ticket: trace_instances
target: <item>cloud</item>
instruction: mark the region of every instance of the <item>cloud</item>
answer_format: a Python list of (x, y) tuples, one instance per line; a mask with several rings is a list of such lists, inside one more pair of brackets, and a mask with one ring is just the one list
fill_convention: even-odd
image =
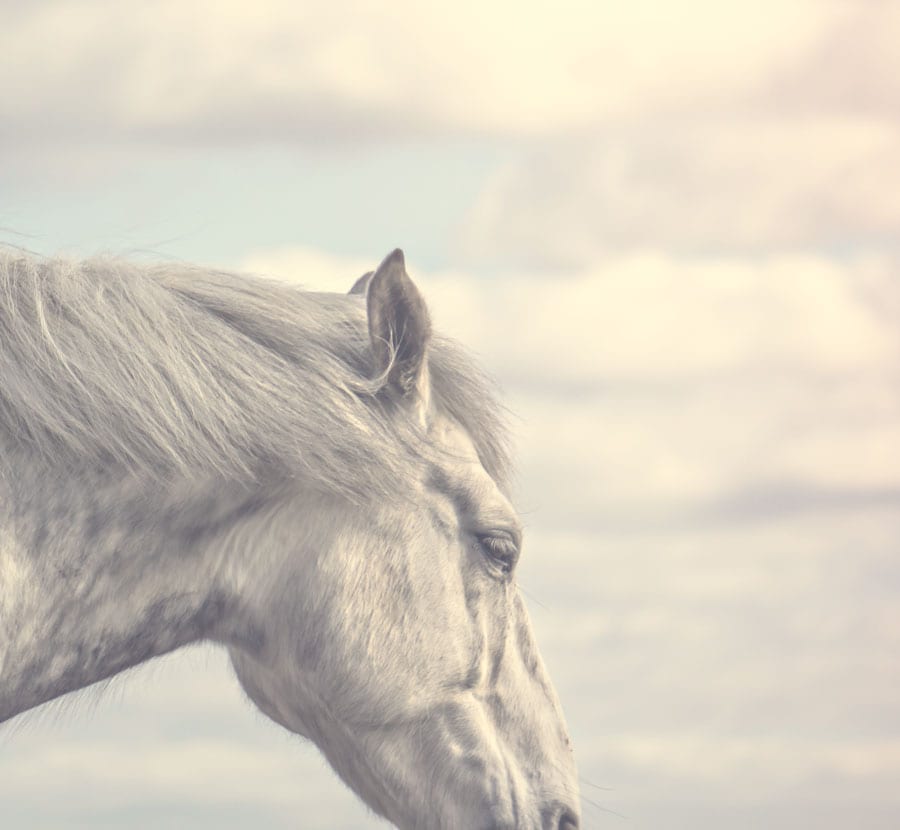
[(841, 22), (822, 37), (803, 59), (780, 75), (770, 87), (761, 91), (762, 97), (778, 103), (785, 111), (792, 110), (802, 112), (838, 112), (860, 116), (899, 118), (897, 103), (900, 98), (900, 56), (896, 48), (897, 35), (900, 30), (900, 7), (888, 0), (869, 0), (848, 6), (849, 13), (842, 17)]
[(541, 135), (576, 129), (614, 118), (632, 118), (651, 110), (700, 108), (750, 95), (767, 77), (800, 54), (812, 52), (844, 17), (840, 4), (803, 0), (787, 5), (768, 2), (727, 8), (710, 0), (692, 0), (675, 8), (665, 2), (599, 4), (578, 0), (522, 4), (504, 0), (485, 5), (468, 0), (451, 6), (403, 1), (386, 10), (361, 0), (299, 4), (276, 0), (247, 4), (198, 0), (160, 2), (139, 11), (102, 2), (58, 2), (16, 5), (6, 13), (0, 42), (5, 68), (0, 87), (3, 133), (45, 141), (103, 136), (126, 140), (245, 142), (288, 140), (314, 144), (352, 138), (401, 139), (416, 135)]
[(532, 616), (575, 735), (598, 736), (577, 749), (585, 767), (604, 772), (597, 782), (614, 788), (605, 798), (641, 810), (647, 806), (640, 793), (704, 793), (703, 799), (735, 804), (748, 797), (768, 805), (789, 781), (792, 803), (814, 800), (823, 779), (847, 792), (878, 797), (896, 770), (899, 745), (894, 734), (897, 632), (895, 541), (900, 516), (896, 508), (850, 513), (826, 511), (815, 515), (779, 516), (762, 524), (658, 530), (646, 528), (627, 535), (534, 527), (523, 556), (520, 579), (532, 602)]
[[(750, 74), (754, 82), (742, 86), (726, 73), (720, 94), (675, 96), (665, 101), (641, 97), (637, 112), (543, 135), (511, 158), (486, 183), (459, 235), (460, 250), (474, 263), (492, 262), (550, 268), (582, 265), (597, 257), (651, 246), (683, 254), (763, 254), (800, 249), (839, 252), (850, 249), (897, 248), (900, 223), (900, 174), (894, 161), (900, 153), (900, 85), (896, 43), (900, 35), (900, 11), (894, 3), (872, 2), (845, 6), (836, 18), (837, 6), (822, 3), (819, 29), (799, 26), (808, 37), (796, 42), (790, 58), (765, 53)], [(723, 58), (722, 66), (732, 69), (743, 64), (739, 47), (731, 63)]]
[(494, 174), (473, 206), (460, 234), (460, 246), (471, 259), (546, 266), (578, 266), (596, 257), (652, 246), (684, 254), (735, 252), (756, 255), (800, 249), (835, 250), (896, 244), (900, 217), (900, 172), (892, 160), (900, 156), (900, 121), (829, 117), (764, 119), (744, 117), (670, 123), (619, 132), (607, 130), (549, 143)]

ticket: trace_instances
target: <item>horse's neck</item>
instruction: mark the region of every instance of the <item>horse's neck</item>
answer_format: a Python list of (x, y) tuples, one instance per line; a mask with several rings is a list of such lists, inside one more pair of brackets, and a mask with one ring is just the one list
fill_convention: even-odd
[(153, 494), (131, 482), (88, 481), (72, 478), (59, 481), (28, 470), (14, 481), (0, 482), (0, 721), (73, 690), (83, 688), (151, 658), (202, 638), (217, 636), (216, 628), (227, 614), (228, 593), (216, 579), (222, 556), (221, 533), (256, 502), (247, 493), (227, 495), (209, 492), (202, 498), (196, 492)]

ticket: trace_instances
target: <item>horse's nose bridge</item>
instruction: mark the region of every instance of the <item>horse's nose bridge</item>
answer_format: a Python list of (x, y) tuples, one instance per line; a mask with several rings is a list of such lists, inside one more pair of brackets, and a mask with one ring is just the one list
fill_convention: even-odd
[[(569, 732), (558, 696), (538, 649), (528, 614), (520, 598), (516, 604), (515, 647), (506, 656), (501, 682), (500, 707), (496, 724), (522, 765), (538, 799), (550, 801), (573, 798), (577, 808), (578, 794), (578, 778)], [(568, 814), (577, 815), (577, 810), (570, 806)]]
[(579, 791), (577, 770), (566, 725), (552, 689), (528, 678), (529, 688), (519, 690), (520, 697), (494, 698), (495, 710), (492, 714), (510, 781), (516, 783), (513, 789), (521, 793), (525, 801), (534, 805), (535, 815), (540, 814), (540, 830), (574, 830), (579, 827)]

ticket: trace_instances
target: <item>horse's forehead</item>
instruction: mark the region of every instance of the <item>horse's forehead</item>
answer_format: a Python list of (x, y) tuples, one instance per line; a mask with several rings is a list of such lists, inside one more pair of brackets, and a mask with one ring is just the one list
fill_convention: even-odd
[(468, 432), (456, 421), (446, 416), (438, 416), (431, 424), (429, 429), (432, 440), (441, 451), (439, 455), (439, 465), (445, 474), (457, 479), (491, 479), (479, 457), (475, 442)]
[(459, 513), (467, 516), (470, 520), (487, 528), (493, 525), (517, 527), (518, 523), (513, 507), (501, 491), (481, 462), (474, 442), (464, 428), (450, 418), (442, 417), (432, 422), (430, 426), (431, 437), (441, 450), (432, 469), (431, 483), (451, 499)]
[(429, 426), (430, 439), (439, 451), (433, 457), (431, 472), (432, 483), (440, 489), (455, 493), (484, 489), (491, 481), (490, 477), (480, 461), (474, 442), (467, 432), (458, 424), (450, 418), (439, 416)]

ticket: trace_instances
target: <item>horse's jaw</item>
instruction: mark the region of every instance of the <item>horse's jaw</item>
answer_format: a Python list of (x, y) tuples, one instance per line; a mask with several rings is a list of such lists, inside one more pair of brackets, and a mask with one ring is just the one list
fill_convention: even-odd
[(232, 664), (245, 692), (263, 713), (283, 727), (314, 742), (338, 775), (372, 810), (402, 830), (417, 828), (541, 828), (539, 817), (520, 813), (527, 801), (527, 788), (512, 765), (505, 760), (497, 747), (484, 739), (489, 733), (478, 706), (471, 700), (460, 700), (455, 704), (437, 708), (415, 720), (376, 726), (342, 723), (307, 705), (285, 705), (277, 678), (247, 656), (232, 650)]
[(415, 716), (387, 723), (346, 722), (335, 717), (325, 702), (305, 699), (295, 678), (291, 694), (281, 678), (238, 650), (231, 650), (232, 661), (237, 677), (249, 697), (266, 715), (285, 728), (314, 742), (343, 781), (375, 812), (403, 830), (454, 830), (461, 827), (519, 830), (544, 830), (578, 826), (565, 824), (566, 805), (578, 800), (570, 782), (576, 779), (574, 761), (570, 759), (570, 769), (551, 769), (547, 778), (558, 777), (565, 804), (541, 798), (506, 742), (498, 740), (496, 700), (484, 699), (471, 691), (457, 691)]

